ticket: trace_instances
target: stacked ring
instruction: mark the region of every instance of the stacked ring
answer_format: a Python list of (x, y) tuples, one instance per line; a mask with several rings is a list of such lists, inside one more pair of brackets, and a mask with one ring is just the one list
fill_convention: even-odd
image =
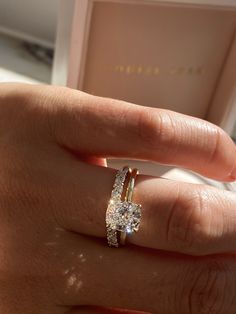
[(125, 245), (126, 235), (138, 231), (140, 225), (141, 215), (141, 205), (132, 202), (132, 197), (134, 189), (135, 180), (138, 173), (138, 171), (136, 168), (132, 170), (126, 166), (117, 172), (110, 200), (107, 207), (106, 216), (107, 239), (109, 247), (119, 247), (119, 244)]

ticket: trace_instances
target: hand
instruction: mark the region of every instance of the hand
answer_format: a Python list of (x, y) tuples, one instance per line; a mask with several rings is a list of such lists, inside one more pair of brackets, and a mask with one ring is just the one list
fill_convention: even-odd
[(199, 313), (232, 314), (236, 313), (236, 257), (233, 253), (236, 249), (236, 194), (207, 186), (175, 182), (170, 180), (140, 175), (137, 180), (133, 201), (142, 204), (143, 209), (141, 226), (138, 232), (128, 236), (126, 246), (116, 249), (109, 248), (106, 243), (105, 214), (116, 171), (105, 167), (105, 158), (112, 157), (142, 159), (181, 166), (218, 180), (231, 181), (236, 179), (236, 147), (226, 133), (216, 126), (205, 121), (165, 110), (143, 107), (117, 100), (92, 96), (82, 92), (60, 87), (38, 86), (15, 84), (0, 84), (0, 313), (8, 314), (19, 313), (29, 314), (34, 313), (66, 314), (87, 313), (115, 313), (119, 311), (86, 307), (91, 305), (108, 308), (118, 308), (165, 314), (186, 314)]

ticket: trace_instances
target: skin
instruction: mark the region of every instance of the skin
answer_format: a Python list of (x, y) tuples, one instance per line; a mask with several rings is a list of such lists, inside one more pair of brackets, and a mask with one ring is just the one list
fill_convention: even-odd
[(115, 249), (108, 248), (106, 240), (105, 215), (116, 171), (106, 167), (106, 157), (143, 159), (187, 168), (214, 179), (230, 182), (236, 179), (236, 147), (228, 135), (218, 127), (206, 121), (165, 110), (143, 107), (122, 101), (99, 97), (62, 87), (34, 86), (19, 84), (0, 84), (0, 313), (51, 314), (137, 313), (177, 314), (236, 314), (236, 202), (236, 194), (204, 185), (187, 184), (161, 178), (139, 175), (137, 181), (133, 200), (143, 206), (141, 227), (138, 232), (128, 236), (126, 246)]

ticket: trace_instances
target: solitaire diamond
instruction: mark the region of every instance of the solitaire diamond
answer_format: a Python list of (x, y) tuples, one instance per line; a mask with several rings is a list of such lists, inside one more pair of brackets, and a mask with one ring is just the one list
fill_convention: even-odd
[(109, 212), (107, 214), (107, 222), (109, 225), (111, 229), (116, 230), (123, 232), (132, 233), (138, 231), (140, 223), (141, 215), (141, 205), (126, 201), (118, 201), (110, 204)]

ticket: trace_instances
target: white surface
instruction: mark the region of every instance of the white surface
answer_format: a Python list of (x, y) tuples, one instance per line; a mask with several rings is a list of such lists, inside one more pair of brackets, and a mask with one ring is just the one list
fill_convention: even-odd
[(177, 168), (174, 168), (163, 174), (163, 177), (166, 178), (177, 181), (190, 183), (197, 184), (204, 184), (216, 187), (217, 188), (231, 191), (236, 192), (236, 180), (235, 182), (227, 183), (217, 181), (207, 178), (204, 177), (192, 172)]
[(34, 80), (26, 76), (21, 75), (15, 72), (10, 71), (0, 67), (0, 83), (5, 82), (16, 82), (29, 83), (36, 84), (41, 82)]
[(4, 35), (10, 37), (23, 40), (27, 42), (38, 44), (45, 47), (54, 49), (53, 48), (55, 47), (55, 42), (48, 41), (44, 39), (36, 37), (27, 33), (22, 32), (17, 30), (11, 29), (0, 25), (0, 35)]
[(39, 61), (29, 54), (24, 48), (21, 41), (17, 40), (4, 36), (0, 36), (0, 67), (6, 70), (8, 70), (12, 73), (17, 73), (24, 77), (28, 77), (34, 80), (47, 83), (50, 83), (51, 79), (51, 67)]
[(52, 79), (52, 83), (55, 85), (67, 85), (68, 71), (68, 66), (70, 50), (71, 38), (72, 25), (74, 12), (75, 0), (70, 0), (68, 3), (64, 0), (60, 0), (60, 8), (58, 17), (57, 32), (56, 43), (56, 47), (54, 59)]
[(0, 0), (0, 31), (1, 27), (10, 29), (19, 33), (24, 33), (31, 36), (53, 44), (55, 39), (56, 31), (57, 17), (59, 0), (17, 0)]

